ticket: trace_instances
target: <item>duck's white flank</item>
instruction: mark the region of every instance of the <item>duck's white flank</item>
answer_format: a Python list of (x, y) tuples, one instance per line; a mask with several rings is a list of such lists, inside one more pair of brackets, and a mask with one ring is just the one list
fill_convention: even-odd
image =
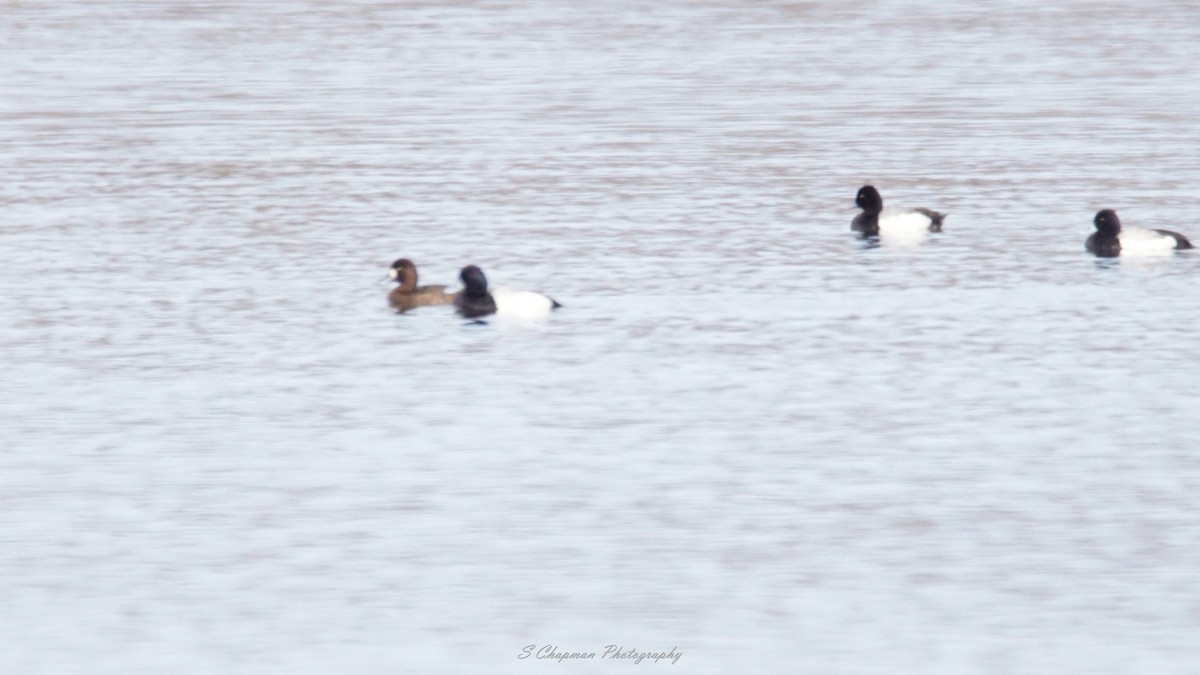
[(496, 315), (523, 318), (534, 318), (548, 314), (555, 307), (552, 299), (545, 295), (538, 293), (527, 291), (503, 288), (498, 288), (490, 291), (497, 308)]
[(1120, 242), (1122, 255), (1131, 254), (1150, 254), (1171, 251), (1176, 248), (1177, 240), (1171, 236), (1162, 234), (1153, 230), (1138, 228), (1126, 228), (1121, 229), (1118, 238)]
[(878, 223), (881, 235), (886, 234), (899, 234), (927, 232), (932, 222), (928, 216), (919, 212), (907, 209), (887, 207), (883, 209), (879, 216)]

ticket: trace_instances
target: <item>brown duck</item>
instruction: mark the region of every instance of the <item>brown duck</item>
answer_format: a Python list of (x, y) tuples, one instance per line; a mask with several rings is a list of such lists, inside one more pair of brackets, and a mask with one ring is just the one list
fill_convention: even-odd
[(408, 259), (402, 258), (395, 261), (389, 270), (388, 275), (391, 279), (395, 280), (399, 285), (389, 293), (388, 299), (391, 305), (401, 312), (407, 311), (416, 307), (438, 305), (449, 305), (454, 303), (456, 294), (446, 292), (444, 285), (435, 285), (417, 286), (418, 276), (417, 269), (414, 263)]

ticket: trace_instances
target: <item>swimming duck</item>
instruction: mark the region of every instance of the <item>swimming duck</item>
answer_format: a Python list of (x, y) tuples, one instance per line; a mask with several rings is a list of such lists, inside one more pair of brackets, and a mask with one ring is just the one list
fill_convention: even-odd
[(1129, 255), (1142, 254), (1195, 248), (1184, 235), (1172, 231), (1157, 229), (1123, 228), (1115, 211), (1110, 209), (1103, 209), (1094, 216), (1094, 224), (1097, 231), (1089, 236), (1085, 243), (1085, 249), (1099, 257), (1117, 257), (1123, 253)]
[(460, 276), (464, 288), (455, 298), (454, 303), (459, 313), (466, 318), (477, 318), (490, 315), (530, 318), (540, 316), (560, 307), (560, 303), (543, 294), (526, 291), (498, 289), (489, 292), (487, 279), (481, 269), (473, 264), (461, 269)]
[(875, 187), (867, 185), (859, 189), (854, 204), (864, 210), (852, 220), (852, 230), (866, 237), (900, 233), (942, 232), (942, 221), (947, 215), (923, 208), (910, 209), (884, 208), (882, 197)]
[(403, 312), (421, 306), (454, 304), (455, 294), (447, 293), (444, 285), (417, 286), (418, 276), (417, 269), (414, 263), (408, 259), (402, 258), (394, 262), (388, 272), (388, 277), (400, 284), (388, 294), (389, 301), (398, 311)]

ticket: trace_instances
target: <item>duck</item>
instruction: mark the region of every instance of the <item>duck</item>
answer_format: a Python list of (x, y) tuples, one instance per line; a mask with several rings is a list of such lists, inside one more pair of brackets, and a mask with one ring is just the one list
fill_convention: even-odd
[(395, 261), (391, 266), (388, 272), (388, 277), (400, 284), (388, 294), (388, 299), (391, 305), (401, 312), (422, 306), (443, 305), (453, 304), (456, 296), (452, 293), (447, 293), (445, 285), (437, 285), (417, 286), (418, 274), (416, 266), (412, 261), (406, 258), (402, 258)]
[(948, 215), (923, 208), (910, 209), (884, 208), (882, 196), (874, 186), (864, 185), (856, 194), (855, 205), (864, 210), (853, 219), (851, 229), (867, 237), (899, 233), (942, 232), (942, 222)]
[(1099, 257), (1117, 257), (1123, 253), (1130, 254), (1142, 254), (1195, 248), (1183, 234), (1171, 231), (1159, 229), (1123, 228), (1115, 211), (1111, 209), (1104, 209), (1096, 213), (1093, 221), (1097, 231), (1089, 236), (1085, 243), (1085, 249)]
[(475, 319), (489, 315), (531, 318), (546, 314), (562, 305), (548, 296), (536, 292), (502, 289), (489, 291), (486, 276), (478, 266), (469, 265), (461, 269), (460, 276), (464, 289), (455, 296), (454, 303), (459, 314), (466, 318)]

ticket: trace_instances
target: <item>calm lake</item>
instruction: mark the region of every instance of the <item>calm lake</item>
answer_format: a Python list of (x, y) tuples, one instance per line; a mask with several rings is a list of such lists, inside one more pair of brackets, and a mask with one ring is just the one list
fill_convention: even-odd
[[(0, 637), (0, 671), (15, 673), (921, 673), (1193, 673), (1200, 670), (1200, 321), (1200, 252), (1098, 261), (1082, 250), (1097, 209), (1114, 208), (1126, 225), (1177, 230), (1199, 241), (1200, 5), (1190, 2), (664, 2), (0, 0)], [(423, 283), (453, 283), (462, 265), (479, 264), (493, 284), (547, 292), (565, 306), (542, 321), (467, 323), (442, 306), (395, 314), (379, 277), (401, 256), (417, 261)], [(946, 211), (945, 232), (910, 241), (863, 242), (850, 233), (855, 191), (870, 182), (889, 204)], [(609, 645), (634, 654), (676, 651), (677, 661), (601, 658)], [(597, 653), (594, 659), (537, 658), (562, 652)]]

